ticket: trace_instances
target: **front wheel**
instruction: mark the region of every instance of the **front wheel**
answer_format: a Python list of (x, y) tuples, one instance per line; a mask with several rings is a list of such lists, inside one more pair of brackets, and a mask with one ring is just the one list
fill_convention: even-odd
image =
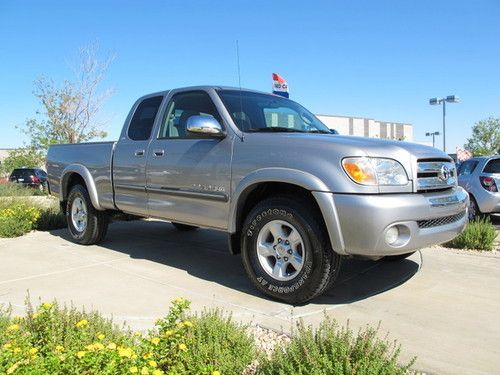
[(341, 257), (331, 249), (325, 230), (321, 224), (319, 213), (314, 210), (306, 203), (290, 197), (276, 198), (267, 199), (258, 204), (250, 213), (245, 221), (242, 234), (242, 257), (245, 269), (252, 283), (262, 292), (271, 297), (288, 303), (297, 304), (306, 302), (320, 294), (333, 283), (339, 272)]
[(103, 239), (107, 231), (109, 220), (108, 216), (106, 212), (96, 210), (93, 206), (86, 188), (81, 185), (76, 185), (72, 187), (67, 199), (66, 213), (68, 229), (74, 241), (86, 245), (96, 244)]

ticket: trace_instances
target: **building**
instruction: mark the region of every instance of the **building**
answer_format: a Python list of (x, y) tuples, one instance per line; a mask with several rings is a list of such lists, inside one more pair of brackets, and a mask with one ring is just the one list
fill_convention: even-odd
[(331, 129), (335, 129), (342, 135), (349, 135), (380, 138), (398, 140), (413, 141), (413, 125), (405, 123), (388, 122), (380, 121), (369, 118), (318, 114), (317, 117), (326, 125)]

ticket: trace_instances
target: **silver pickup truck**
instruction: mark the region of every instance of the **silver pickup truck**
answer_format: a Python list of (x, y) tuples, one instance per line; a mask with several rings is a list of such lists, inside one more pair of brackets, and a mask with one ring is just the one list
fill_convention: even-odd
[(132, 107), (118, 141), (51, 146), (48, 153), (48, 172), (50, 192), (58, 196), (67, 218), (69, 232), (75, 241), (86, 245), (100, 242), (106, 234), (109, 214), (118, 211), (140, 216), (169, 220), (180, 230), (193, 230), (200, 226), (228, 232), (230, 252), (241, 253), (247, 274), (255, 286), (268, 296), (290, 303), (303, 303), (319, 295), (333, 284), (339, 272), (341, 259), (346, 256), (402, 258), (423, 247), (448, 241), (461, 232), (467, 221), (468, 195), (457, 183), (455, 165), (449, 157), (435, 148), (404, 142), (335, 135), (309, 111), (293, 101), (277, 96), (249, 90), (209, 86), (200, 86), (159, 92), (142, 97)]

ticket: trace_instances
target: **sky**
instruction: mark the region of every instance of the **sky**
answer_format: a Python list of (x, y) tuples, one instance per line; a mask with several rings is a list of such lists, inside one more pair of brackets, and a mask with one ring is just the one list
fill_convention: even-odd
[[(133, 102), (142, 95), (171, 88), (206, 84), (238, 86), (236, 40), (239, 46), (242, 87), (271, 92), (271, 73), (277, 72), (288, 81), (291, 98), (315, 113), (368, 117), (383, 121), (412, 123), (415, 141), (431, 141), (424, 133), (442, 130), (442, 108), (427, 104), (430, 97), (458, 95), (461, 103), (447, 105), (447, 152), (453, 152), (470, 137), (473, 123), (490, 116), (500, 117), (500, 0), (386, 1), (273, 1), (267, 0), (233, 1), (111, 1), (50, 1), (0, 0), (0, 148), (18, 147), (27, 141), (17, 127), (42, 109), (33, 94), (33, 81), (43, 75), (57, 82), (74, 79), (73, 67), (80, 47), (93, 42), (99, 44), (101, 57), (115, 56), (101, 88), (113, 88), (114, 93), (103, 106), (101, 116), (107, 120), (105, 127), (109, 139), (117, 139), (124, 121)], [(438, 135), (435, 142), (441, 146), (442, 138)]]

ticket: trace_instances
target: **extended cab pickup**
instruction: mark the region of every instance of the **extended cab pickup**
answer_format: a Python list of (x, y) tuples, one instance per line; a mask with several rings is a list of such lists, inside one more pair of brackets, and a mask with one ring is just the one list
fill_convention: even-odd
[(295, 102), (278, 96), (247, 90), (205, 86), (172, 90), (144, 96), (136, 102), (129, 113), (118, 141), (51, 146), (48, 153), (48, 174), (51, 193), (59, 196), (72, 238), (82, 244), (94, 244), (103, 239), (107, 230), (109, 213), (119, 211), (140, 216), (170, 220), (179, 230), (192, 230), (198, 227), (211, 228), (229, 233), (229, 248), (232, 253), (241, 253), (247, 274), (256, 287), (269, 296), (291, 303), (305, 302), (320, 294), (334, 283), (343, 256), (385, 257), (405, 257), (420, 248), (450, 240), (462, 231), (467, 221), (468, 195), (458, 184), (453, 160), (435, 148), (404, 142), (335, 135), (311, 113)]

